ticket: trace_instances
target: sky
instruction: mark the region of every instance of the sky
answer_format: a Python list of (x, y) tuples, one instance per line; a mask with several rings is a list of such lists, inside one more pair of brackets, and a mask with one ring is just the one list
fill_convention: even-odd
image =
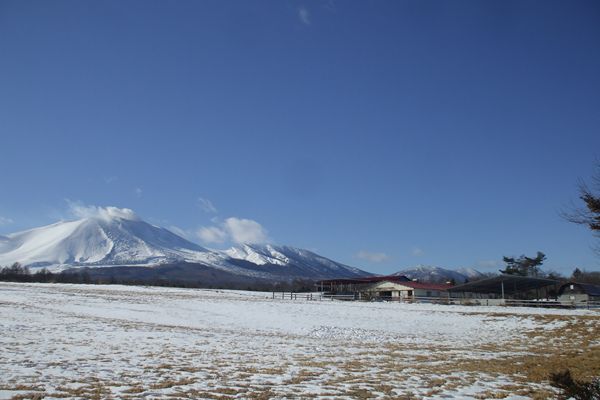
[(143, 218), (211, 248), (224, 248), (241, 241), (278, 243), (309, 249), (335, 260), (376, 273), (389, 273), (418, 264), (497, 271), (504, 255), (547, 253), (545, 269), (568, 273), (576, 267), (600, 271), (600, 260), (591, 248), (595, 242), (590, 232), (561, 218), (559, 212), (577, 199), (577, 179), (589, 179), (600, 159), (600, 3), (596, 1), (402, 1), (223, 1), (0, 1), (0, 234), (5, 234), (76, 217), (77, 209), (108, 206), (132, 209)]

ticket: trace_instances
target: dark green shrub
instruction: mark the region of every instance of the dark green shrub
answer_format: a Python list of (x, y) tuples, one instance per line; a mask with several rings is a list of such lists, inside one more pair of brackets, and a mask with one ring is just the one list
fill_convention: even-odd
[(589, 382), (572, 379), (570, 369), (559, 372), (550, 374), (550, 383), (555, 387), (561, 390), (562, 399), (568, 399), (572, 398), (576, 400), (600, 400), (600, 378), (597, 378)]

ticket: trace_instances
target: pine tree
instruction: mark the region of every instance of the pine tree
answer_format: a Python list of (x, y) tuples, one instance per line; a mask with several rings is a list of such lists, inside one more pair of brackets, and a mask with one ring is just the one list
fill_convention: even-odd
[(506, 265), (505, 269), (499, 272), (512, 275), (529, 276), (537, 277), (540, 273), (539, 265), (540, 267), (546, 259), (546, 255), (538, 250), (536, 257), (533, 258), (522, 255), (519, 258), (503, 256), (503, 260)]

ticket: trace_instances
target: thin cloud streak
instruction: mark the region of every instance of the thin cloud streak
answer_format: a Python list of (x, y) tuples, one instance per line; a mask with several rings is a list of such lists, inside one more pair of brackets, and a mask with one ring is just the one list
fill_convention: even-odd
[(425, 255), (425, 251), (422, 249), (418, 247), (414, 247), (416, 248), (413, 248), (411, 254), (413, 255), (411, 256), (419, 257)]
[(311, 18), (310, 13), (306, 7), (302, 6), (298, 8), (298, 15), (299, 19), (302, 23), (306, 25), (310, 25), (311, 23)]
[(364, 260), (375, 263), (378, 263), (383, 262), (389, 259), (389, 257), (386, 253), (380, 252), (372, 252), (361, 250), (355, 256), (356, 258)]
[(210, 200), (199, 196), (198, 201), (198, 205), (204, 212), (209, 213), (215, 214), (219, 211), (217, 209)]

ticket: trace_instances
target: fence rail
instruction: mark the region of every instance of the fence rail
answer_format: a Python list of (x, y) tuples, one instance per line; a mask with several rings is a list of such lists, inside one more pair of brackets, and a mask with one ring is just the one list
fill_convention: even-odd
[(323, 293), (309, 293), (287, 292), (272, 292), (272, 299), (291, 300), (305, 300), (309, 301), (316, 300), (323, 300)]
[(576, 302), (572, 301), (567, 302), (547, 299), (533, 300), (503, 299), (466, 298), (448, 297), (425, 297), (409, 296), (401, 297), (379, 296), (366, 296), (358, 294), (342, 294), (338, 295), (328, 294), (321, 292), (316, 293), (280, 292), (272, 292), (272, 299), (287, 300), (324, 301), (347, 301), (380, 302), (413, 303), (435, 304), (458, 305), (487, 306), (528, 307), (557, 308), (569, 308), (600, 309), (600, 302), (596, 301), (580, 301)]

